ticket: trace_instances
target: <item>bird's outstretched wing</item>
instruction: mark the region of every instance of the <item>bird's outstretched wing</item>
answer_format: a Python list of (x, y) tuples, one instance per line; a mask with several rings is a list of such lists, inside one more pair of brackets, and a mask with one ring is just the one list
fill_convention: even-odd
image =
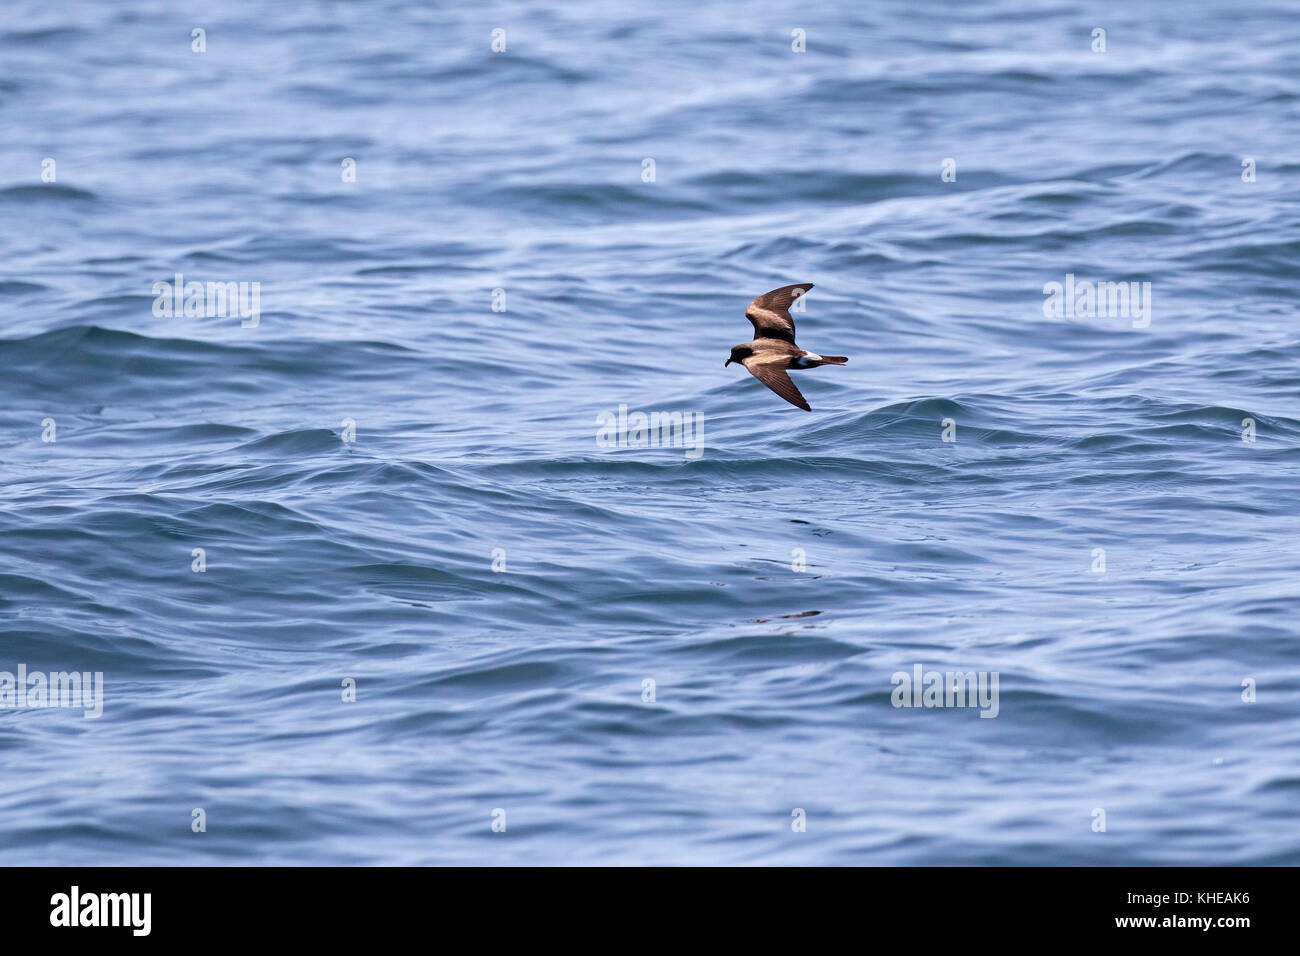
[(788, 402), (806, 411), (811, 411), (810, 406), (790, 378), (785, 367), (790, 358), (784, 353), (770, 356), (756, 355), (742, 360), (742, 364), (762, 383)]
[(746, 315), (754, 326), (756, 338), (768, 337), (784, 340), (794, 344), (795, 340), (795, 324), (788, 309), (796, 298), (806, 293), (814, 287), (812, 283), (802, 283), (778, 288), (754, 299), (747, 308)]

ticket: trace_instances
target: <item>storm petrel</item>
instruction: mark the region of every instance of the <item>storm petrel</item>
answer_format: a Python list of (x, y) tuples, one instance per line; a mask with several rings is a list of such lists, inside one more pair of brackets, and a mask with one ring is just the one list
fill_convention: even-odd
[(781, 287), (756, 298), (749, 305), (746, 315), (754, 327), (755, 337), (752, 341), (734, 346), (724, 368), (734, 362), (742, 364), (752, 375), (786, 401), (806, 411), (812, 409), (787, 374), (789, 369), (802, 369), (824, 365), (844, 365), (848, 359), (841, 356), (824, 356), (799, 348), (795, 343), (795, 325), (789, 310), (795, 299), (813, 289), (813, 284), (805, 283)]

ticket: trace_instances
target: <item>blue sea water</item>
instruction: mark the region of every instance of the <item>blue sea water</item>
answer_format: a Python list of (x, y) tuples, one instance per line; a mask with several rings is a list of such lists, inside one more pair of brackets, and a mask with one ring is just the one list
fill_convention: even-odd
[[(0, 709), (0, 836), (7, 864), (1300, 864), (1300, 412), (1297, 274), (1300, 152), (1300, 10), (1294, 3), (733, 3), (9, 2), (0, 29), (0, 671), (103, 673), (103, 714), (35, 706)], [(752, 333), (743, 311), (753, 296), (794, 281), (816, 283), (797, 319), (800, 345), (850, 362), (794, 374), (813, 412), (789, 406), (725, 357)], [(896, 706), (896, 674), (996, 671), (994, 709)], [(1068, 281), (1150, 283), (1149, 315), (1045, 315), (1045, 286)], [(254, 318), (155, 314), (156, 282), (259, 283)], [(702, 420), (703, 447), (603, 447), (597, 420), (620, 409)]]

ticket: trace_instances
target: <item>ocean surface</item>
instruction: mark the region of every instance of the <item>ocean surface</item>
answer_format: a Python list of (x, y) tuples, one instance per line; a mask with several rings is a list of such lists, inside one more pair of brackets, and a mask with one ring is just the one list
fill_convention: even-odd
[[(1293, 3), (610, 3), (8, 2), (0, 24), (0, 670), (13, 675), (0, 712), (0, 841), (5, 864), (1300, 864), (1300, 192), (1300, 8)], [(791, 407), (725, 358), (752, 334), (743, 312), (753, 296), (796, 281), (816, 284), (797, 316), (800, 346), (850, 361), (793, 375), (814, 411)], [(901, 679), (954, 672), (997, 686), (986, 706), (930, 706)], [(90, 674), (79, 698), (43, 699), (20, 672)], [(641, 446), (638, 415), (682, 413), (691, 432)], [(206, 295), (187, 315), (169, 289), (178, 274)], [(207, 284), (246, 283), (246, 297), (220, 302)], [(1061, 304), (1051, 285), (1103, 291)]]

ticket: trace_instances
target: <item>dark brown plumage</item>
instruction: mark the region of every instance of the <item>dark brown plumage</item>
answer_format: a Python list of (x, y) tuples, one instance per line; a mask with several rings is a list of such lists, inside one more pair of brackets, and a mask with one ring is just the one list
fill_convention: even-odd
[(787, 374), (789, 369), (801, 369), (825, 365), (844, 365), (848, 358), (840, 356), (821, 356), (798, 347), (795, 343), (795, 325), (789, 309), (795, 299), (813, 289), (813, 283), (802, 283), (779, 288), (756, 298), (749, 305), (746, 315), (754, 326), (755, 338), (749, 342), (734, 346), (724, 368), (734, 361), (741, 364), (762, 383), (788, 402), (806, 411), (812, 409)]

